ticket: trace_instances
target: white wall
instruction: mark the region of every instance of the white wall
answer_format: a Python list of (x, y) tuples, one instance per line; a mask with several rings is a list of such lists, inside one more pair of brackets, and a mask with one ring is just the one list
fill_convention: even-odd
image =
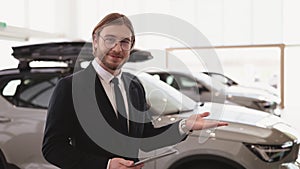
[(21, 1), (17, 0), (12, 0), (0, 5), (0, 21), (8, 22), (6, 24), (55, 33), (61, 33), (71, 37), (78, 38), (88, 39), (94, 26), (102, 17), (111, 12), (118, 12), (130, 15), (145, 13), (160, 13), (174, 16), (184, 20), (197, 27), (210, 40), (213, 45), (257, 44), (266, 43), (299, 43), (300, 39), (300, 35), (299, 31), (300, 25), (295, 20), (300, 13), (298, 8), (300, 1), (294, 0), (285, 1), (281, 0), (216, 0), (206, 1), (190, 0), (186, 2), (178, 0), (167, 0), (163, 1), (155, 0), (136, 0), (124, 1), (112, 0), (108, 1), (104, 0), (91, 0), (87, 1), (83, 0), (25, 0)]

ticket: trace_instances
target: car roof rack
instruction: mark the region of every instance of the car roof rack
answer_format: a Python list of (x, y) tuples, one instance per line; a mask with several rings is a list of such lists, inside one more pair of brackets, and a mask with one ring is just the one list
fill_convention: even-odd
[[(92, 42), (79, 41), (77, 42), (55, 42), (39, 44), (28, 45), (24, 46), (12, 47), (13, 51), (12, 55), (19, 60), (18, 68), (22, 70), (31, 70), (29, 63), (33, 61), (51, 61), (64, 62), (68, 64), (68, 67), (74, 68), (76, 63), (77, 64), (85, 61), (89, 61), (94, 59), (92, 47)], [(128, 62), (139, 62), (149, 60), (153, 58), (150, 52), (142, 50), (137, 49), (133, 49), (130, 54)]]
[(92, 60), (94, 58), (92, 54), (92, 44), (89, 42), (85, 42), (81, 41), (83, 42), (56, 42), (39, 44), (29, 45), (24, 46), (12, 47), (13, 51), (12, 55), (17, 59), (19, 60), (19, 65), (18, 67), (22, 69), (30, 69), (30, 67), (28, 67), (30, 62), (35, 61), (53, 61), (64, 62), (68, 64), (68, 66), (74, 66), (77, 59), (80, 59), (79, 62)]

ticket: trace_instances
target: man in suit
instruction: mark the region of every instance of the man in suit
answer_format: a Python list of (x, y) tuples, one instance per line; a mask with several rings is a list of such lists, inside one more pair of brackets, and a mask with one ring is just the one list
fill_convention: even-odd
[(212, 122), (202, 119), (210, 114), (206, 112), (198, 115), (193, 115), (187, 119), (161, 128), (154, 128), (149, 118), (148, 106), (146, 102), (144, 89), (137, 77), (131, 74), (122, 71), (122, 67), (129, 58), (130, 51), (133, 47), (135, 42), (134, 30), (130, 21), (126, 16), (116, 13), (112, 13), (103, 18), (96, 26), (93, 31), (93, 53), (95, 58), (87, 68), (70, 76), (64, 78), (59, 81), (54, 91), (49, 105), (42, 150), (46, 160), (55, 165), (61, 168), (80, 169), (102, 169), (133, 168), (137, 169), (141, 168), (145, 164), (141, 164), (134, 166), (133, 163), (137, 160), (139, 148), (146, 151), (174, 144), (184, 140), (188, 134), (190, 130), (198, 130), (212, 127), (228, 125), (224, 122)]

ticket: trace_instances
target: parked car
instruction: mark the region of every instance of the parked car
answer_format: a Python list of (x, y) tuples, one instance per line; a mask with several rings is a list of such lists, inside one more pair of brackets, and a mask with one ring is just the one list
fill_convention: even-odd
[(276, 104), (279, 105), (281, 101), (280, 97), (277, 90), (273, 86), (269, 85), (266, 83), (258, 82), (254, 82), (247, 84), (237, 83), (239, 82), (235, 81), (227, 76), (224, 75), (224, 74), (213, 72), (201, 72), (208, 75), (218, 80), (222, 83), (228, 86), (228, 87), (232, 87), (233, 86), (239, 88), (244, 88), (252, 90), (253, 89), (259, 91), (267, 92), (272, 95), (276, 97), (277, 97), (277, 101)]
[[(165, 82), (191, 98), (196, 101), (204, 102), (208, 101), (219, 102), (224, 102), (224, 100), (220, 99), (214, 99), (213, 101), (213, 96), (218, 96), (223, 95), (223, 98), (225, 98), (225, 102), (229, 102), (232, 103), (250, 108), (267, 112), (280, 116), (279, 106), (280, 102), (280, 98), (264, 90), (252, 88), (236, 85), (226, 85), (215, 78), (213, 78), (205, 73), (193, 72), (188, 73), (176, 71), (147, 70), (146, 71), (150, 74)], [(236, 84), (233, 82), (229, 82), (227, 83)]]
[(230, 78), (220, 73), (210, 72), (201, 72), (215, 78), (221, 82), (222, 83), (228, 86), (238, 85), (238, 83)]
[[(239, 106), (213, 103), (198, 103), (161, 81), (146, 73), (129, 70), (123, 70), (136, 74), (141, 81), (145, 88), (147, 100), (153, 113), (153, 124), (158, 127), (179, 120), (197, 112), (208, 111), (212, 112), (211, 120), (220, 120), (230, 122), (229, 126), (206, 130), (192, 132), (185, 141), (173, 146), (173, 148), (178, 150), (178, 153), (167, 156), (145, 164), (145, 169), (182, 169), (205, 168), (216, 169), (220, 168), (227, 169), (272, 169), (277, 168), (300, 169), (296, 164), (300, 141), (296, 131), (278, 117), (271, 114)], [(41, 146), (48, 102), (55, 85), (60, 78), (72, 73), (75, 65), (82, 65), (75, 62), (77, 55), (91, 52), (88, 45), (82, 42), (46, 44), (18, 47), (14, 48), (13, 56), (21, 60), (18, 68), (4, 70), (0, 71), (0, 103), (1, 107), (0, 116), (0, 167), (5, 167), (26, 169), (39, 168), (56, 168), (45, 161), (42, 156)], [(35, 60), (60, 61), (67, 63), (67, 67), (32, 67), (30, 63)], [(224, 112), (215, 112), (211, 110), (216, 106), (223, 106)], [(149, 153), (156, 153), (170, 148), (166, 147)], [(83, 57), (82, 61), (88, 60), (88, 57)], [(215, 113), (221, 113), (220, 116), (214, 116)], [(68, 52), (65, 56), (64, 51)], [(25, 52), (24, 56), (21, 51)]]

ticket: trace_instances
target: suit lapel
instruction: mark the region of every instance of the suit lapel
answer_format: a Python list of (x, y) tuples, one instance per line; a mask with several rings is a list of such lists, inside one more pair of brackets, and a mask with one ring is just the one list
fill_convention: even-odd
[[(137, 90), (132, 84), (134, 79), (132, 79), (132, 76), (130, 76), (126, 73), (123, 72), (122, 77), (127, 95), (128, 106), (129, 114), (129, 135), (133, 137), (138, 135), (141, 123), (143, 122), (142, 119), (144, 119), (144, 113), (141, 113), (138, 109), (137, 107), (138, 103), (137, 103), (140, 97)], [(137, 123), (138, 122), (140, 123)]]
[(109, 99), (103, 87), (101, 82), (100, 81), (100, 80), (97, 75), (95, 81), (95, 89), (97, 102), (100, 110), (105, 119), (112, 127), (117, 128), (118, 128), (119, 130), (120, 126), (117, 122), (117, 118), (115, 112)]
[(86, 76), (94, 76), (95, 78), (95, 94), (98, 106), (100, 111), (104, 118), (110, 126), (119, 131), (121, 130), (120, 124), (119, 124), (112, 105), (107, 95), (99, 78), (96, 73), (95, 69), (93, 67), (91, 63), (85, 70), (86, 72)]

